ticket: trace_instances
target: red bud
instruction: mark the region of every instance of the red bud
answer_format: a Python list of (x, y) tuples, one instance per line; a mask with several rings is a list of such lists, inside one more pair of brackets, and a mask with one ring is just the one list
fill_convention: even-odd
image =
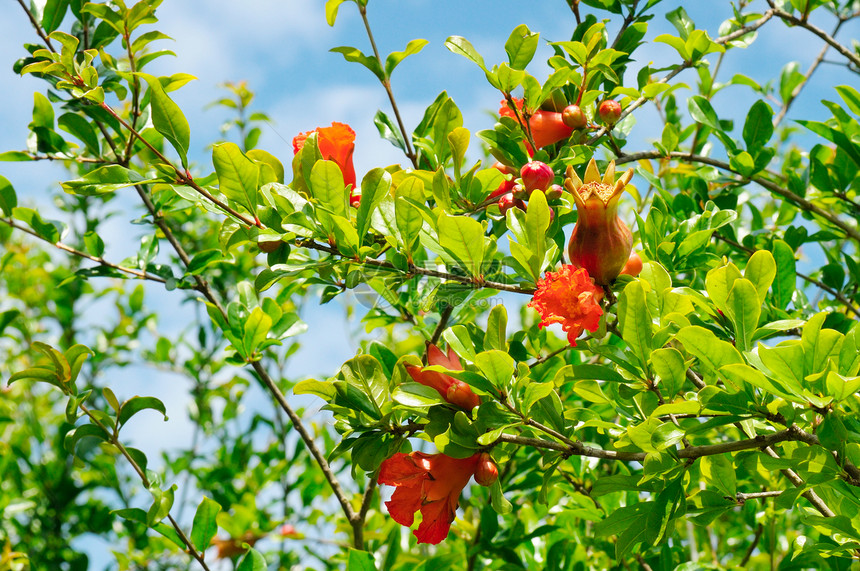
[(598, 109), (598, 115), (603, 123), (610, 126), (614, 125), (620, 118), (622, 111), (620, 104), (616, 101), (612, 100), (605, 100), (600, 105)]
[(526, 191), (539, 190), (543, 191), (549, 188), (554, 178), (554, 174), (551, 168), (545, 163), (538, 161), (530, 161), (521, 167), (520, 174)]
[(498, 468), (489, 453), (482, 453), (479, 458), (476, 470), (474, 476), (475, 480), (479, 485), (486, 486), (490, 486), (498, 480)]
[(581, 108), (578, 105), (574, 104), (566, 107), (562, 112), (562, 120), (565, 125), (574, 129), (583, 129), (587, 124), (587, 119)]

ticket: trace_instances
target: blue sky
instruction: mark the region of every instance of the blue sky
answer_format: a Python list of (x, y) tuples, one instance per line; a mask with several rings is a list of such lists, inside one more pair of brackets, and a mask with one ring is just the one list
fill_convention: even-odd
[[(191, 126), (192, 159), (207, 173), (212, 167), (205, 146), (220, 137), (218, 129), (227, 114), (204, 106), (226, 93), (216, 87), (221, 82), (245, 80), (258, 95), (252, 109), (266, 112), (272, 119), (259, 144), (287, 164), (292, 156), (291, 139), (295, 134), (337, 121), (349, 123), (357, 132), (355, 163), (359, 177), (371, 167), (405, 162), (398, 150), (379, 138), (372, 119), (378, 108), (391, 113), (384, 91), (368, 71), (327, 50), (345, 44), (369, 51), (368, 42), (355, 6), (346, 2), (333, 29), (324, 22), (323, 0), (165, 0), (158, 12), (160, 29), (176, 41), (161, 41), (160, 49), (172, 49), (180, 57), (160, 59), (147, 70), (160, 76), (183, 71), (199, 78), (172, 95), (185, 111)], [(401, 63), (391, 82), (406, 124), (411, 131), (440, 90), (447, 90), (462, 110), (466, 126), (473, 132), (493, 125), (488, 113), (497, 110), (500, 95), (488, 85), (475, 65), (443, 47), (445, 37), (462, 34), (474, 44), (489, 65), (505, 60), (503, 45), (512, 29), (523, 22), (547, 40), (568, 40), (575, 21), (564, 0), (371, 0), (368, 12), (378, 45), (383, 54), (403, 49), (409, 40), (422, 37), (430, 41), (422, 53)], [(21, 43), (38, 41), (23, 13), (14, 1), (0, 4), (0, 85), (3, 95), (0, 107), (0, 151), (24, 149), (35, 90), (42, 89), (41, 81), (12, 74), (11, 63), (24, 54)], [(355, 352), (360, 323), (346, 323), (342, 307), (332, 303), (305, 316), (311, 326), (303, 339), (304, 349), (289, 370), (290, 375), (330, 375)], [(741, 72), (761, 81), (778, 76), (778, 70), (789, 61), (799, 61), (803, 72), (821, 48), (819, 42), (806, 33), (775, 23), (766, 27), (753, 51), (733, 50), (722, 66), (721, 81)], [(170, 422), (146, 425), (146, 440), (138, 443), (150, 453), (188, 443), (175, 435), (189, 432), (182, 399), (187, 388), (172, 378), (143, 369), (132, 371), (119, 397), (149, 393), (174, 403)], [(0, 173), (13, 183), (21, 201), (52, 210), (50, 197), (65, 176), (60, 166), (43, 163), (0, 163)], [(179, 332), (187, 321), (188, 307), (156, 287), (148, 287), (147, 303), (160, 309), (162, 332)], [(700, 1), (682, 3), (697, 24), (716, 38), (719, 24), (732, 13), (728, 2)], [(116, 218), (106, 226), (107, 258), (118, 260), (134, 253), (139, 236), (129, 236), (126, 216)], [(647, 140), (659, 137), (662, 129), (649, 105), (637, 111), (629, 150), (648, 149)], [(739, 88), (714, 99), (716, 110), (731, 117), (737, 107), (748, 108), (753, 99), (750, 90)], [(662, 44), (650, 44), (637, 53), (637, 61), (661, 67), (677, 62), (675, 51)], [(826, 91), (804, 93), (795, 106), (811, 118), (825, 118), (819, 98), (837, 99)], [(650, 24), (648, 38), (675, 31), (662, 15), (681, 3), (667, 0), (658, 6), (658, 15)], [(823, 65), (815, 79), (824, 86), (845, 82), (839, 66)], [(529, 70), (539, 78), (546, 77), (548, 49), (544, 45)], [(857, 25), (839, 32), (844, 42), (860, 36)], [(680, 77), (692, 87), (697, 78), (690, 70)], [(833, 23), (825, 17), (815, 20), (827, 30)], [(470, 156), (481, 156), (474, 137)], [(737, 106), (737, 97), (751, 99)], [(764, 10), (764, 1), (753, 2)]]

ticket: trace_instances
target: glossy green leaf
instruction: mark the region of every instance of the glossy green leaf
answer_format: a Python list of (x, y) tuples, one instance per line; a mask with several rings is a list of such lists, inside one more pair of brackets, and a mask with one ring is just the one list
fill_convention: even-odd
[(179, 107), (165, 92), (159, 79), (149, 74), (139, 72), (135, 74), (142, 78), (149, 84), (151, 97), (152, 121), (155, 129), (165, 137), (179, 154), (183, 167), (187, 168), (187, 155), (190, 143), (190, 128), (187, 120)]
[(309, 183), (313, 197), (330, 213), (343, 217), (348, 217), (348, 198), (342, 174), (336, 162), (329, 160), (322, 160), (315, 163), (311, 171)]
[(393, 71), (399, 63), (403, 61), (407, 57), (419, 53), (429, 42), (425, 39), (414, 39), (409, 41), (404, 51), (393, 52), (386, 57), (384, 69), (385, 69), (385, 76), (390, 77)]
[(36, 233), (40, 237), (49, 243), (53, 244), (59, 241), (63, 230), (62, 226), (59, 222), (42, 219), (38, 212), (32, 209), (23, 207), (14, 207), (12, 210), (12, 217), (30, 226)]
[(505, 44), (505, 49), (510, 65), (513, 69), (524, 70), (528, 64), (533, 58), (539, 42), (539, 34), (531, 32), (525, 24), (521, 24), (513, 30)]
[(484, 249), (484, 232), (482, 224), (470, 217), (460, 216), (450, 216), (443, 213), (438, 220), (439, 243), (451, 254), (458, 264), (462, 265), (472, 276), (479, 276), (482, 272)]
[(376, 567), (373, 556), (371, 553), (350, 548), (348, 552), (346, 571), (376, 571)]
[(451, 36), (446, 39), (444, 46), (452, 52), (463, 56), (477, 64), (482, 70), (487, 71), (483, 58), (469, 41), (462, 37), (458, 36)]
[(751, 349), (752, 336), (756, 329), (761, 312), (761, 306), (755, 286), (748, 279), (742, 278), (734, 281), (726, 301), (727, 315), (734, 323), (736, 345), (742, 352)]
[(395, 202), (395, 217), (398, 229), (404, 244), (405, 251), (410, 258), (416, 241), (423, 224), (423, 219), (420, 212), (408, 199), (424, 204), (424, 184), (418, 177), (408, 177), (397, 188)]
[(688, 102), (689, 111), (692, 118), (697, 122), (716, 130), (721, 130), (717, 115), (710, 103), (704, 96), (696, 95), (690, 98)]
[(359, 245), (363, 245), (367, 232), (371, 225), (372, 218), (371, 217), (373, 212), (389, 193), (392, 179), (390, 173), (380, 168), (374, 168), (367, 173), (362, 180), (361, 185), (361, 199), (357, 213), (357, 232), (359, 239)]
[(685, 381), (687, 368), (683, 357), (677, 349), (671, 347), (655, 349), (650, 356), (651, 362), (654, 372), (661, 378), (661, 389), (666, 399), (670, 399), (678, 392)]
[(12, 216), (13, 211), (17, 206), (17, 196), (13, 187), (10, 181), (1, 175), (0, 176), (0, 213), (6, 216)]
[(699, 326), (692, 325), (681, 328), (676, 335), (676, 339), (681, 342), (686, 350), (694, 356), (711, 371), (719, 371), (720, 367), (735, 363), (743, 363), (743, 358), (736, 348), (728, 342), (719, 339), (709, 330)]
[(750, 153), (756, 153), (769, 141), (772, 136), (774, 131), (773, 124), (773, 112), (769, 105), (762, 100), (758, 100), (753, 104), (748, 113), (743, 128), (743, 138), (747, 148)]
[(504, 305), (500, 304), (493, 307), (488, 317), (487, 326), (484, 338), (484, 346), (490, 349), (494, 349), (505, 352), (507, 351), (506, 330), (508, 318), (506, 309)]
[(707, 456), (700, 459), (700, 468), (703, 476), (706, 482), (720, 491), (726, 496), (730, 497), (734, 497), (737, 491), (735, 470), (731, 460), (728, 454), (717, 454), (719, 455)]
[(513, 359), (510, 355), (503, 351), (497, 350), (489, 350), (476, 355), (474, 360), (477, 367), (492, 384), (498, 389), (505, 390), (509, 386), (515, 370), (515, 364)]
[(236, 144), (228, 142), (214, 145), (212, 157), (221, 192), (231, 200), (242, 205), (249, 213), (254, 213), (259, 202), (259, 189), (266, 183), (275, 181), (265, 179), (259, 164), (247, 158)]
[(267, 571), (267, 564), (264, 556), (252, 547), (248, 551), (239, 562), (236, 568), (236, 571)]
[(347, 61), (360, 64), (372, 72), (377, 78), (381, 82), (386, 80), (386, 74), (376, 57), (365, 55), (362, 51), (357, 48), (349, 46), (340, 46), (330, 49), (329, 51), (341, 54)]
[(773, 255), (776, 266), (776, 276), (773, 285), (774, 305), (781, 309), (785, 309), (790, 302), (794, 293), (796, 286), (796, 261), (794, 252), (790, 246), (785, 242), (777, 239), (773, 241)]
[(133, 416), (139, 412), (146, 409), (154, 410), (161, 413), (164, 421), (168, 421), (165, 405), (158, 399), (154, 397), (147, 397), (135, 396), (122, 403), (117, 418), (117, 423), (122, 426)]
[(91, 171), (81, 178), (61, 183), (63, 188), (67, 193), (85, 196), (92, 196), (112, 192), (126, 187), (153, 182), (157, 179), (146, 179), (135, 171), (118, 165), (106, 165)]
[(619, 299), (619, 319), (623, 338), (637, 357), (646, 371), (649, 358), (653, 350), (653, 336), (651, 328), (651, 315), (645, 299), (645, 291), (640, 281), (632, 281), (624, 289)]
[(221, 509), (221, 505), (209, 498), (204, 496), (195, 513), (191, 533), (191, 540), (196, 549), (202, 552), (208, 548), (212, 539), (217, 532), (218, 526), (216, 522), (216, 518)]

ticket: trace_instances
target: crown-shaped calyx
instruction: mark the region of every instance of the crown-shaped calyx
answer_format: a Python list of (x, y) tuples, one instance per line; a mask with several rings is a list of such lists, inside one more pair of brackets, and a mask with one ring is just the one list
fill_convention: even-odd
[(606, 209), (611, 202), (615, 202), (632, 178), (633, 174), (632, 167), (627, 171), (616, 181), (615, 176), (615, 161), (610, 161), (602, 178), (595, 161), (592, 157), (587, 166), (584, 182), (569, 165), (567, 169), (564, 184), (566, 189), (571, 192), (578, 207), (584, 204), (590, 199), (595, 198), (601, 201)]

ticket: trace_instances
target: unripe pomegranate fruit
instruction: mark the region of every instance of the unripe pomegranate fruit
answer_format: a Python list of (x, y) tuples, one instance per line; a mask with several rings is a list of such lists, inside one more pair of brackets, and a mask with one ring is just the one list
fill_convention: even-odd
[(498, 480), (498, 468), (489, 453), (482, 453), (479, 458), (476, 470), (474, 476), (475, 480), (479, 485), (486, 486), (490, 486)]
[(622, 111), (620, 104), (616, 101), (612, 100), (605, 100), (600, 105), (598, 109), (598, 116), (603, 123), (610, 126), (614, 125), (620, 118)]
[(530, 161), (521, 167), (520, 174), (523, 185), (527, 191), (539, 190), (544, 191), (550, 187), (554, 178), (554, 174), (551, 168), (545, 163), (538, 161)]
[(565, 125), (574, 129), (583, 129), (587, 124), (587, 118), (579, 105), (573, 104), (566, 107), (562, 112), (562, 120)]
[(499, 199), (497, 203), (500, 211), (502, 215), (515, 206), (515, 200), (511, 193), (507, 193), (502, 195)]

